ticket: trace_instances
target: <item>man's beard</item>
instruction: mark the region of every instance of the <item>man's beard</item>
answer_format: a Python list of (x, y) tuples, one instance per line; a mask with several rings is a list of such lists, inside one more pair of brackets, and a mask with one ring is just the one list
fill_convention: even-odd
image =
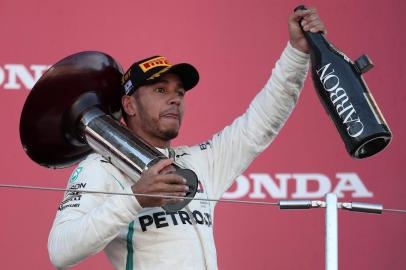
[(161, 138), (162, 139), (168, 141), (173, 139), (177, 137), (179, 132), (179, 130), (164, 130), (166, 131), (161, 131), (160, 134), (162, 135)]

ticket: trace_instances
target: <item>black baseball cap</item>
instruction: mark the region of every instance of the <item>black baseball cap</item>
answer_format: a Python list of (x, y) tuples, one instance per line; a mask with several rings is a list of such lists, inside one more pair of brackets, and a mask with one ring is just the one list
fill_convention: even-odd
[(182, 63), (173, 65), (163, 56), (153, 56), (137, 62), (132, 65), (122, 77), (121, 85), (122, 95), (132, 95), (137, 88), (143, 85), (152, 83), (162, 75), (168, 73), (172, 73), (178, 75), (183, 84), (183, 86), (186, 91), (192, 89), (199, 82), (199, 74), (195, 67), (186, 63)]

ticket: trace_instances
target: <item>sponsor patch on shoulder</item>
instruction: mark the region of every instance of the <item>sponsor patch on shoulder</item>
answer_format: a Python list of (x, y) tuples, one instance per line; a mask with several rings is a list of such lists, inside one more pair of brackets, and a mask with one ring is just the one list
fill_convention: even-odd
[(75, 190), (85, 189), (86, 185), (86, 183), (76, 183), (69, 188), (70, 190), (65, 193), (64, 199), (60, 204), (58, 208), (59, 212), (67, 208), (76, 207), (80, 207), (80, 201), (82, 197), (82, 194), (78, 191)]
[(83, 169), (83, 167), (79, 167), (75, 169), (72, 174), (70, 178), (69, 183), (71, 183), (75, 182), (78, 178), (80, 174)]
[(199, 144), (200, 149), (203, 150), (205, 150), (209, 147), (207, 146), (211, 146), (210, 141), (209, 141)]

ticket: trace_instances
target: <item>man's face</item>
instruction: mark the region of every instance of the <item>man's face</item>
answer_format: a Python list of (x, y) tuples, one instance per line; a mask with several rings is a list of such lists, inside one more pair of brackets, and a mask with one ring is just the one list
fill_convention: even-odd
[(184, 110), (184, 98), (185, 92), (181, 81), (177, 75), (173, 74), (166, 74), (161, 77), (155, 84), (140, 86), (133, 95), (135, 106), (135, 115), (131, 119), (135, 131), (142, 137), (148, 140), (149, 138), (162, 140), (163, 141), (169, 141), (177, 136), (183, 116)]

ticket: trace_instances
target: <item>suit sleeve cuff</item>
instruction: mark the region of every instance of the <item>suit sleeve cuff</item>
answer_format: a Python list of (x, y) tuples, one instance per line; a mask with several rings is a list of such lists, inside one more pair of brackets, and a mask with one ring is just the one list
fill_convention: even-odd
[(308, 63), (310, 58), (310, 54), (305, 53), (293, 47), (292, 46), (290, 42), (288, 42), (286, 48), (284, 52), (284, 54), (288, 59), (288, 60), (296, 65), (303, 66), (307, 66)]

